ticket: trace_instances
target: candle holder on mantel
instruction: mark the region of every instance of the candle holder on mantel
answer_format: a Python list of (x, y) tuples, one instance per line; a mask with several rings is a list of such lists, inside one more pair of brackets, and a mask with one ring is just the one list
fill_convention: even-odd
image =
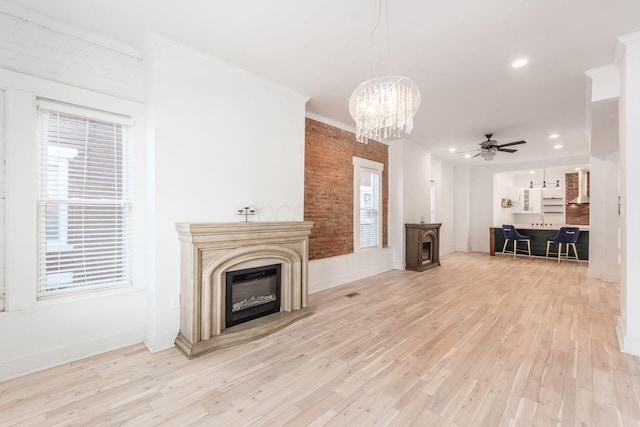
[(245, 222), (248, 222), (248, 216), (256, 215), (255, 214), (255, 209), (248, 206), (245, 206), (245, 207), (238, 209), (238, 215), (242, 215), (245, 216)]

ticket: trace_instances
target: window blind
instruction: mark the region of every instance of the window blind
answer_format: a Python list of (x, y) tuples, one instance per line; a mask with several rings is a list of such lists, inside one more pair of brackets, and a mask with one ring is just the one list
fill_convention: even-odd
[(379, 197), (380, 191), (379, 185), (380, 181), (380, 174), (375, 170), (363, 167), (360, 171), (360, 248), (374, 247), (378, 246), (379, 213), (380, 205)]
[(127, 285), (131, 282), (132, 238), (131, 125), (131, 118), (81, 107), (40, 100), (38, 110), (39, 172), (38, 234), (39, 246), (38, 297), (107, 287)]

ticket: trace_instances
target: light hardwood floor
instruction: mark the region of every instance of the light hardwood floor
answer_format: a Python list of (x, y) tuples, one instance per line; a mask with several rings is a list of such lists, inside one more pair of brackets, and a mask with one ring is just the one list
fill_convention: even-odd
[(585, 264), (530, 259), (456, 253), (442, 257), (442, 267), (424, 272), (392, 271), (310, 296), (313, 315), (279, 332), (256, 341), (212, 353), (190, 361), (174, 348), (151, 355), (141, 344), (0, 383), (0, 425), (220, 425), (328, 425), (351, 426), (387, 425), (404, 426), (594, 425), (599, 426), (640, 425), (640, 358), (619, 353), (615, 325), (619, 304), (619, 286), (587, 278)]

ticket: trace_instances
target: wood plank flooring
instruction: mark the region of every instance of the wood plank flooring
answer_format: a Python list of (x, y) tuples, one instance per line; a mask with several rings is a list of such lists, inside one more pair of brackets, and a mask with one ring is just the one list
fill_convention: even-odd
[(0, 383), (0, 425), (69, 425), (182, 426), (186, 425), (391, 426), (550, 426), (640, 426), (640, 358), (619, 353), (615, 327), (619, 306), (619, 285), (586, 278), (586, 265), (526, 258), (494, 257), (479, 253), (442, 255), (442, 267), (425, 272), (393, 271), (310, 296), (313, 315), (263, 339), (212, 353), (190, 361), (174, 348), (152, 355), (140, 344)]

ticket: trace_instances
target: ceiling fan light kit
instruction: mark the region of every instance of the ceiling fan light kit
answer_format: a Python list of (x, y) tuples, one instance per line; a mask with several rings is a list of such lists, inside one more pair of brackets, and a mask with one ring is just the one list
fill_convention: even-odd
[(496, 140), (491, 139), (494, 134), (487, 134), (484, 136), (488, 139), (480, 143), (480, 152), (472, 157), (482, 157), (486, 161), (490, 161), (496, 156), (498, 152), (514, 153), (518, 150), (514, 149), (504, 148), (505, 147), (523, 144), (527, 142), (523, 140), (504, 144), (498, 144)]

